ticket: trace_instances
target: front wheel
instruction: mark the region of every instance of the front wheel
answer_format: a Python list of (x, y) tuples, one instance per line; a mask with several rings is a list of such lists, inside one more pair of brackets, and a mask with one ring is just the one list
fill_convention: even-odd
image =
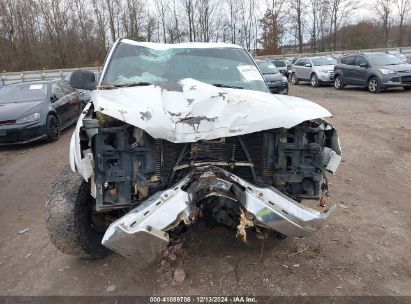
[(97, 221), (93, 220), (92, 209), (93, 199), (90, 194), (90, 185), (78, 174), (72, 172), (68, 165), (56, 178), (51, 188), (46, 206), (46, 224), (50, 239), (54, 246), (64, 253), (71, 255), (80, 257), (95, 258), (103, 257), (111, 253), (107, 248), (101, 245), (101, 242), (105, 232), (105, 228), (100, 228)]
[(382, 92), (381, 91), (381, 87), (379, 79), (375, 77), (373, 77), (369, 79), (368, 84), (368, 90), (369, 92), (374, 94)]
[(293, 85), (298, 85), (299, 83), (299, 81), (295, 73), (294, 72), (291, 76), (291, 81)]
[(334, 81), (334, 85), (335, 89), (340, 90), (342, 90), (344, 87), (343, 80), (341, 76), (336, 76)]
[(50, 115), (47, 117), (46, 126), (46, 131), (47, 139), (52, 142), (54, 142), (58, 140), (60, 136), (60, 125), (58, 120), (54, 115)]
[(411, 89), (411, 87), (404, 87), (405, 92), (406, 91), (410, 91)]
[(316, 74), (313, 74), (311, 77), (311, 83), (312, 87), (319, 87), (320, 85), (319, 79), (318, 78)]

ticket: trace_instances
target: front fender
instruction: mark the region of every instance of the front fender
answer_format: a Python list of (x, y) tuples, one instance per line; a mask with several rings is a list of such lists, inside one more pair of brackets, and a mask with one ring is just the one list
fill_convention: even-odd
[(87, 180), (81, 160), (82, 160), (82, 155), (80, 143), (80, 131), (83, 126), (83, 120), (90, 108), (92, 104), (90, 101), (85, 107), (78, 120), (76, 126), (75, 130), (71, 138), (69, 156), (70, 154), (70, 167), (73, 172), (78, 172), (83, 178)]

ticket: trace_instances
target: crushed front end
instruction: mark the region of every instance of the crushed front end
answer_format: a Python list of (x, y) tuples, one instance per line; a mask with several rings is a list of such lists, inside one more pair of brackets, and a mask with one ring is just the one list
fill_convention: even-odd
[(113, 217), (102, 241), (103, 245), (120, 254), (147, 263), (154, 261), (173, 239), (200, 219), (235, 230), (240, 238), (246, 240), (248, 231), (273, 230), (287, 236), (301, 237), (316, 231), (331, 214), (335, 207), (328, 199), (328, 185), (325, 171), (335, 172), (341, 160), (341, 151), (336, 130), (323, 119), (305, 121), (292, 128), (276, 128), (247, 134), (183, 143), (154, 138), (144, 130), (95, 110), (89, 106), (85, 111), (77, 128), (81, 158), (80, 164), (82, 176), (91, 183), (91, 193), (95, 200), (95, 212), (100, 213), (116, 211), (122, 216)]

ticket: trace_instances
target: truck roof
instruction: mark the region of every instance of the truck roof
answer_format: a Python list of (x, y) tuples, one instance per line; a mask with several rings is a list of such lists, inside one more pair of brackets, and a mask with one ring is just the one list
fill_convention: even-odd
[(223, 43), (216, 43), (194, 42), (186, 43), (170, 44), (162, 43), (142, 42), (138, 42), (133, 40), (127, 39), (121, 39), (121, 42), (124, 43), (135, 45), (142, 46), (153, 49), (160, 50), (172, 49), (185, 48), (196, 48), (200, 49), (209, 48), (231, 48), (242, 49), (244, 48), (238, 45)]

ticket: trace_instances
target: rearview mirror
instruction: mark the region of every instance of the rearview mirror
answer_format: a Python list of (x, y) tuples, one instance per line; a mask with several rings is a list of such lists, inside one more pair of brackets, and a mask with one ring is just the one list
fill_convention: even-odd
[(72, 74), (70, 78), (70, 84), (73, 88), (78, 89), (88, 90), (91, 91), (96, 89), (96, 82), (95, 75), (93, 72), (85, 70), (77, 70), (72, 73)]

